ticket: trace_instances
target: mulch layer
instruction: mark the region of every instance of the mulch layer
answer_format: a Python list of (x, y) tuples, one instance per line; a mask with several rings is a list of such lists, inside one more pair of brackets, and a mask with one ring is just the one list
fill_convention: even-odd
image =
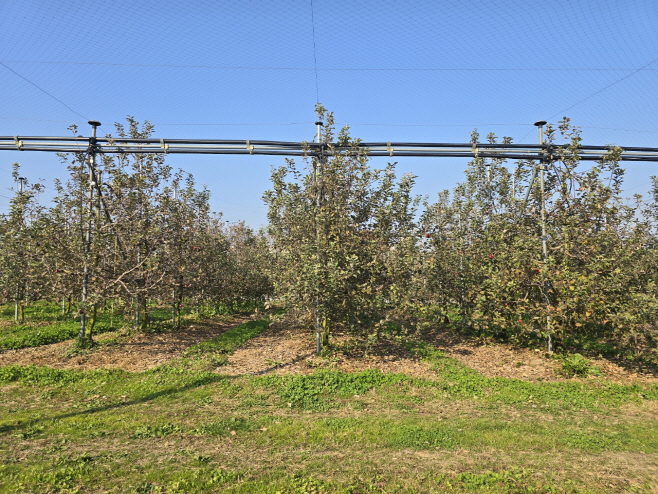
[[(436, 374), (427, 363), (423, 362), (405, 349), (394, 339), (382, 339), (369, 346), (349, 335), (338, 332), (332, 338), (333, 351), (331, 357), (315, 356), (315, 340), (311, 331), (283, 319), (275, 321), (269, 329), (247, 342), (228, 357), (228, 364), (217, 368), (216, 372), (233, 376), (275, 374), (309, 374), (321, 369), (333, 369), (352, 373), (374, 368), (389, 373), (401, 373), (417, 378), (436, 379)], [(179, 358), (190, 346), (212, 338), (250, 319), (245, 316), (238, 316), (219, 321), (198, 321), (177, 331), (154, 335), (137, 332), (107, 333), (96, 338), (100, 345), (91, 351), (74, 352), (74, 340), (40, 347), (0, 352), (0, 367), (12, 364), (29, 365), (45, 365), (50, 367), (83, 370), (104, 368), (108, 369), (117, 368), (133, 372), (147, 370)], [(519, 347), (505, 343), (484, 341), (445, 329), (422, 332), (420, 338), (486, 376), (512, 378), (528, 381), (558, 381), (568, 379), (558, 373), (561, 363), (559, 359), (549, 358), (540, 350)], [(587, 355), (603, 376), (580, 379), (604, 379), (610, 381), (627, 383), (633, 381), (658, 383), (658, 374), (655, 370), (641, 367), (628, 368), (625, 363)]]

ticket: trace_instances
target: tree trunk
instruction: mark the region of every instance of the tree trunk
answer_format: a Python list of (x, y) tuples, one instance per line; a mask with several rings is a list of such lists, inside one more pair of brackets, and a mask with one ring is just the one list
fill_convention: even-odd
[(92, 340), (93, 332), (97, 319), (97, 303), (92, 305), (91, 315), (87, 329), (87, 339), (90, 346), (94, 345)]
[(327, 347), (329, 344), (329, 338), (331, 330), (331, 322), (327, 317), (323, 318), (323, 322), (322, 327), (323, 325), (322, 337), (321, 341), (322, 347)]
[(143, 296), (145, 297), (141, 297), (141, 318), (140, 325), (142, 330), (145, 330), (148, 326), (147, 302), (147, 297)]

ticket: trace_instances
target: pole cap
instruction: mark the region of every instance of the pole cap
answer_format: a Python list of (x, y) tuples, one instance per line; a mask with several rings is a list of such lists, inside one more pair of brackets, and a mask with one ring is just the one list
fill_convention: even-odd
[(88, 124), (95, 127), (100, 126), (101, 126), (101, 123), (99, 121), (91, 120), (87, 122), (89, 123)]
[(318, 121), (314, 123), (317, 125), (322, 126), (324, 125), (322, 121)]
[(543, 120), (539, 120), (534, 123), (534, 125), (538, 127), (541, 126), (545, 125), (547, 122)]

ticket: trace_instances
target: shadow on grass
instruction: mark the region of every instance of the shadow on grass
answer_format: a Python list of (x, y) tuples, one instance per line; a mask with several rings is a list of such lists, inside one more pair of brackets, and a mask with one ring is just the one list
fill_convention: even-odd
[(72, 412), (29, 420), (24, 423), (19, 423), (12, 425), (4, 425), (0, 426), (0, 434), (12, 432), (41, 423), (85, 415), (90, 415), (111, 410), (117, 410), (149, 402), (161, 397), (173, 395), (181, 393), (210, 384), (235, 379), (228, 376), (218, 375), (214, 376), (210, 375), (204, 375), (183, 386), (177, 387), (170, 387), (147, 395), (137, 399), (115, 403), (79, 411)]

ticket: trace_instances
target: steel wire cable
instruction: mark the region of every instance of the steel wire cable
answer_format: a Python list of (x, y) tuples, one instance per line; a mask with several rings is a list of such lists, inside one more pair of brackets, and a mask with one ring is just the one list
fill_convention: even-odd
[[(532, 121), (563, 117), (557, 111), (579, 102), (567, 111), (574, 124), (582, 126), (584, 141), (655, 146), (658, 83), (651, 66), (634, 73), (658, 53), (658, 3), (651, 0), (618, 3), (611, 0), (584, 0), (548, 3), (537, 0), (414, 2), (380, 1), (367, 3), (315, 0), (311, 11), (308, 0), (224, 1), (197, 0), (186, 4), (148, 1), (93, 4), (76, 1), (7, 5), (0, 20), (0, 61), (81, 113), (105, 121), (104, 132), (112, 132), (109, 122), (122, 120), (128, 114), (152, 121), (190, 137), (237, 137), (259, 135), (258, 127), (266, 127), (272, 140), (311, 139), (313, 130), (305, 129), (322, 84), (322, 101), (343, 122), (351, 122), (354, 135), (369, 140), (382, 139), (380, 127), (386, 127), (386, 140), (464, 141), (475, 126), (483, 139), (489, 131), (518, 138), (533, 132)], [(63, 123), (81, 123), (79, 117), (20, 78), (0, 77), (3, 107), (2, 134), (30, 134), (31, 127), (50, 129), (43, 134), (62, 133)], [(314, 29), (317, 43), (315, 51), (308, 40)], [(94, 25), (94, 36), (80, 27)], [(507, 124), (470, 124), (474, 122), (510, 122)]]
[[(361, 24), (361, 29), (355, 31), (353, 22), (320, 26), (319, 36), (324, 36), (324, 52), (330, 54), (340, 48), (333, 48), (336, 39), (348, 35), (357, 36), (370, 48), (374, 43), (381, 47), (379, 52), (373, 50), (375, 60), (385, 60), (389, 64), (391, 48), (402, 41), (410, 46), (422, 43), (431, 56), (437, 52), (431, 42), (437, 40), (449, 41), (449, 46), (462, 45), (469, 47), (469, 39), (474, 31), (482, 31), (488, 55), (497, 50), (500, 62), (515, 61), (515, 53), (501, 49), (513, 44), (528, 43), (537, 32), (552, 30), (566, 35), (566, 43), (590, 45), (595, 41), (586, 34), (602, 25), (607, 26), (610, 38), (624, 46), (636, 46), (635, 50), (627, 54), (626, 60), (637, 58), (638, 46), (646, 45), (650, 36), (641, 37), (645, 24), (627, 24), (628, 16), (621, 16), (626, 35), (620, 37), (621, 30), (608, 24), (608, 16), (596, 16), (592, 2), (576, 2), (559, 17), (564, 26), (555, 24), (553, 15), (536, 16), (537, 2), (509, 2), (505, 15), (513, 11), (515, 21), (507, 20), (485, 2), (469, 4), (462, 13), (453, 2), (448, 2), (448, 8), (409, 6), (400, 7), (397, 3), (383, 2), (375, 8), (371, 5), (337, 5), (319, 2), (318, 10), (323, 19), (332, 19), (340, 9), (343, 20), (353, 18)], [(156, 27), (161, 22), (169, 28), (167, 8), (154, 9), (152, 4), (146, 7), (134, 6), (124, 3), (120, 11), (107, 11), (107, 16), (103, 18), (103, 28), (115, 32), (119, 50), (128, 49), (130, 41), (147, 41), (151, 36), (156, 40), (163, 30)], [(245, 60), (258, 51), (265, 41), (272, 41), (264, 34), (258, 32), (257, 22), (245, 22), (245, 11), (262, 17), (268, 14), (267, 9), (252, 10), (249, 5), (234, 9), (230, 3), (222, 12), (228, 23), (238, 22), (248, 31), (248, 37), (234, 38), (246, 43), (237, 52), (232, 42), (235, 53), (224, 54), (224, 58)], [(294, 2), (266, 2), (265, 6), (284, 7), (271, 9), (278, 14), (274, 18), (288, 28), (294, 23), (304, 24), (304, 17), (295, 7), (302, 5)], [(216, 18), (217, 12), (208, 2), (198, 2), (196, 8), (176, 13), (189, 21), (203, 22), (200, 12), (209, 12), (211, 18)], [(135, 18), (146, 15), (154, 19), (156, 28), (131, 34), (131, 15)], [(192, 53), (190, 38), (175, 29), (166, 32), (175, 42)], [(93, 10), (74, 1), (68, 7), (67, 15), (89, 16)], [(294, 47), (297, 42), (289, 30), (283, 29), (276, 34), (288, 49)], [(447, 19), (442, 25), (454, 24), (454, 28), (444, 33), (429, 26), (439, 14)], [(592, 52), (595, 60), (610, 62), (611, 51), (599, 49)], [(339, 60), (342, 64), (354, 62), (354, 56), (342, 52), (327, 60)], [(35, 41), (38, 37), (32, 37), (32, 45), (27, 45), (27, 50), (44, 49), (47, 45), (42, 36), (40, 44)], [(551, 55), (551, 50), (540, 43), (535, 43), (539, 57)], [(72, 36), (76, 43), (84, 39), (83, 47), (93, 45), (93, 41), (74, 32)], [(57, 7), (48, 7), (40, 18), (57, 17)], [(498, 35), (502, 27), (509, 33), (510, 43), (504, 43)], [(466, 61), (470, 65), (485, 58), (467, 53)], [(384, 26), (383, 35), (373, 35), (373, 25)], [(389, 81), (392, 90), (408, 82)], [(604, 6), (612, 13), (617, 13), (608, 2)], [(407, 57), (400, 60), (416, 64), (420, 63)], [(425, 64), (428, 57), (415, 58)], [(185, 49), (179, 48), (173, 55), (181, 54)], [(156, 80), (167, 80), (171, 77), (155, 77)], [(590, 24), (590, 18), (596, 18), (598, 23)], [(333, 67), (350, 70), (355, 67)], [(172, 59), (172, 54), (167, 51), (167, 59)], [(163, 49), (159, 49), (154, 56), (159, 56)], [(384, 22), (394, 17), (396, 22)], [(377, 56), (378, 53), (386, 53), (386, 57)], [(510, 27), (519, 28), (516, 34)], [(645, 43), (636, 43), (640, 37)], [(276, 82), (271, 76), (268, 83)], [(366, 70), (372, 67), (363, 67), (358, 70)], [(61, 20), (56, 26), (63, 27)], [(129, 102), (137, 102), (138, 97)], [(615, 62), (622, 58), (617, 56)]]

